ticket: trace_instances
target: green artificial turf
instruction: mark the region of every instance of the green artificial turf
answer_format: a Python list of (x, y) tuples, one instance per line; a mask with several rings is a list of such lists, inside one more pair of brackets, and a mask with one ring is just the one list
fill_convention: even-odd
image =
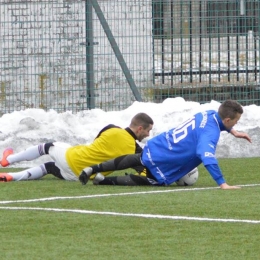
[[(95, 186), (90, 182), (84, 187), (78, 182), (61, 181), (52, 176), (45, 176), (42, 180), (0, 183), (0, 209), (2, 222), (0, 236), (0, 254), (2, 260), (9, 259), (61, 259), (67, 260), (80, 259), (129, 260), (194, 259), (199, 260), (228, 259), (259, 259), (260, 251), (259, 243), (260, 239), (260, 175), (259, 170), (260, 158), (245, 158), (241, 159), (219, 159), (220, 166), (229, 185), (241, 185), (242, 189), (234, 190), (220, 190), (203, 166), (199, 166), (199, 179), (195, 185), (190, 187), (179, 187), (174, 184), (168, 187), (131, 187), (109, 186)], [(20, 169), (6, 168), (0, 171), (14, 171)]]

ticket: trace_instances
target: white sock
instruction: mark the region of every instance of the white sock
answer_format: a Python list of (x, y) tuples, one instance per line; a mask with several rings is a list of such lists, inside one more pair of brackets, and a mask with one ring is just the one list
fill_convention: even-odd
[(30, 147), (25, 150), (18, 153), (12, 154), (7, 157), (7, 160), (9, 163), (10, 164), (22, 161), (30, 161), (35, 159), (45, 154), (44, 145), (46, 144), (42, 143), (44, 144), (38, 144), (40, 145)]
[(13, 177), (13, 181), (30, 180), (40, 179), (42, 177), (47, 174), (47, 172), (44, 164), (41, 165), (36, 167), (35, 167), (19, 172), (7, 173), (7, 174), (12, 176)]

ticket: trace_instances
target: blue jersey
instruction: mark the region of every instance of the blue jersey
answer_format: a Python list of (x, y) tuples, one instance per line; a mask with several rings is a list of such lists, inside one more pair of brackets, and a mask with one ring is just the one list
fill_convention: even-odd
[(178, 180), (200, 164), (203, 162), (204, 166), (211, 165), (217, 165), (216, 177), (212, 171), (210, 173), (215, 180), (218, 180), (218, 184), (225, 182), (222, 174), (218, 166), (218, 162), (215, 156), (216, 148), (220, 136), (220, 132), (224, 130), (229, 131), (223, 124), (217, 112), (212, 110), (208, 110), (197, 114), (179, 126), (161, 134), (149, 140), (144, 147), (141, 159), (143, 164), (148, 168), (159, 184), (169, 185)]

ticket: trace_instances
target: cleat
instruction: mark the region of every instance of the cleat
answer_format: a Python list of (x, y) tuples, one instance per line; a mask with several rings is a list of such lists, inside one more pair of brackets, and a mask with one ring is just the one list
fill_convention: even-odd
[(83, 169), (82, 173), (80, 174), (79, 179), (82, 184), (82, 185), (86, 185), (89, 179), (92, 174), (93, 170), (91, 167), (85, 167), (87, 168)]
[(8, 182), (13, 181), (13, 177), (10, 175), (6, 173), (0, 173), (0, 182)]
[(93, 184), (96, 185), (100, 185), (98, 184), (106, 178), (100, 173), (97, 173), (94, 179), (93, 180)]
[(0, 163), (2, 166), (3, 167), (5, 167), (9, 166), (9, 163), (7, 159), (8, 156), (14, 153), (12, 148), (6, 148), (3, 153), (3, 155), (2, 159)]

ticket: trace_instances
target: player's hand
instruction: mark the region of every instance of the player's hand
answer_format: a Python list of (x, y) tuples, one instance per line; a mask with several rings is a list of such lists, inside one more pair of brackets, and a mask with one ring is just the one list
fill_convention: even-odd
[(236, 186), (231, 186), (226, 183), (224, 183), (220, 185), (220, 188), (223, 189), (227, 190), (228, 189), (239, 189), (242, 187)]
[(252, 143), (252, 141), (248, 134), (241, 132), (242, 133), (238, 133), (240, 134), (235, 137), (239, 138), (242, 138), (246, 140), (251, 143)]
[(88, 167), (84, 169), (81, 173), (79, 177), (79, 181), (83, 184), (81, 185), (86, 185), (92, 173), (92, 168)]
[(242, 138), (246, 140), (251, 143), (252, 143), (252, 141), (248, 134), (243, 132), (239, 132), (233, 129), (231, 130), (231, 134), (232, 134), (237, 138)]

